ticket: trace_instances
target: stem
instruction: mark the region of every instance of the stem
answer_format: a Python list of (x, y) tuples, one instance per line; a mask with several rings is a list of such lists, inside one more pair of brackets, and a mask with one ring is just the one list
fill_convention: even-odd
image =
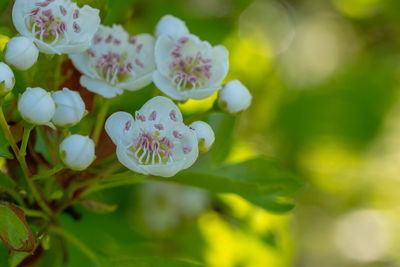
[(54, 165), (58, 165), (58, 156), (57, 152), (52, 144), (49, 139), (47, 133), (42, 127), (38, 127), (40, 133), (43, 138), (44, 141), (47, 149), (49, 153), (54, 162), (53, 163)]
[(110, 105), (110, 101), (106, 100), (104, 100), (100, 110), (97, 116), (92, 138), (95, 144), (97, 145), (98, 142), (102, 131), (105, 119), (107, 115), (108, 110)]
[(20, 152), (16, 144), (7, 122), (5, 119), (3, 110), (1, 105), (0, 110), (0, 125), (3, 131), (6, 138), (10, 144), (15, 155), (20, 164), (21, 168), (23, 172), (23, 176), (27, 184), (35, 199), (38, 203), (41, 208), (49, 215), (53, 214), (52, 213), (51, 209), (50, 209), (33, 182), (30, 178), (30, 174), (29, 169), (25, 160), (25, 157), (21, 156)]
[(82, 252), (91, 260), (100, 267), (102, 265), (98, 259), (97, 258), (96, 254), (90, 249), (80, 240), (63, 229), (59, 227), (55, 226), (50, 226), (48, 230), (58, 235), (63, 238), (64, 238), (71, 243)]
[(63, 165), (57, 165), (52, 169), (42, 174), (38, 174), (38, 175), (32, 177), (31, 179), (35, 181), (37, 180), (41, 180), (54, 175), (65, 168), (64, 167)]
[(32, 130), (34, 127), (34, 125), (28, 124), (29, 125), (25, 125), (24, 130), (22, 141), (21, 147), (19, 153), (20, 156), (25, 158), (26, 154), (26, 150), (29, 139), (30, 134)]

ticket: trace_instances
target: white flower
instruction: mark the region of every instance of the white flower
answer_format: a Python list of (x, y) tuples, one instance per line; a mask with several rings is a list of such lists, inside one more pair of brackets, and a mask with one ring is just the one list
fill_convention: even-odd
[(40, 52), (48, 54), (62, 54), (79, 53), (84, 51), (88, 48), (93, 37), (100, 23), (99, 10), (90, 7), (86, 5), (80, 9), (76, 3), (67, 0), (16, 0), (13, 8), (12, 15), (14, 25), (21, 35), (27, 37), (32, 38)]
[(66, 166), (71, 169), (79, 171), (86, 169), (95, 159), (95, 146), (93, 140), (86, 136), (76, 134), (68, 137), (60, 144), (60, 150), (61, 158)]
[(22, 95), (18, 103), (18, 109), (21, 115), (27, 122), (38, 125), (48, 125), (53, 116), (55, 112), (55, 104), (52, 98), (50, 93), (41, 88), (27, 88), (25, 92)]
[(160, 20), (156, 26), (156, 37), (158, 37), (165, 34), (170, 36), (173, 37), (178, 37), (178, 38), (183, 36), (189, 34), (189, 30), (188, 29), (183, 21), (171, 15), (164, 15)]
[(15, 84), (15, 79), (14, 75), (12, 71), (8, 65), (2, 62), (0, 62), (0, 96), (3, 96), (12, 90)]
[(89, 90), (104, 97), (109, 98), (122, 94), (124, 89), (132, 91), (141, 89), (151, 83), (152, 79), (152, 74), (155, 70), (154, 53), (154, 37), (148, 34), (143, 34), (129, 37), (128, 33), (119, 25), (115, 25), (111, 27), (100, 26), (89, 49), (84, 53), (73, 55), (69, 55), (75, 66), (83, 75), (80, 80), (81, 84)]
[(54, 115), (52, 121), (56, 126), (65, 127), (71, 127), (78, 123), (83, 117), (85, 113), (85, 104), (78, 92), (72, 91), (65, 87), (62, 91), (53, 92), (52, 97), (56, 105), (56, 110)]
[(190, 34), (183, 37), (173, 37), (166, 35), (161, 35), (157, 40), (155, 47), (155, 57), (157, 69), (153, 76), (153, 80), (155, 84), (161, 91), (175, 100), (202, 99), (209, 97), (217, 90), (221, 88), (220, 84), (228, 72), (228, 52), (225, 47), (220, 45), (213, 47), (206, 41), (202, 41), (196, 36)]
[(30, 68), (34, 64), (35, 64), (38, 58), (39, 52), (37, 48), (31, 39), (26, 37), (20, 36), (22, 37), (14, 37), (7, 43), (6, 48), (5, 58), (7, 63), (14, 66), (20, 70), (26, 70)]
[(135, 120), (129, 113), (123, 112), (117, 112), (110, 116), (106, 122), (106, 131), (117, 147), (117, 155), (120, 162), (125, 166), (133, 171), (147, 175), (153, 175), (167, 177), (171, 177), (181, 170), (188, 168), (195, 162), (198, 156), (198, 149), (196, 133), (183, 123), (182, 114), (175, 104), (167, 98), (159, 96), (151, 99), (135, 114)]
[(200, 152), (203, 153), (209, 151), (215, 140), (215, 136), (213, 130), (210, 125), (202, 121), (197, 121), (192, 123), (189, 127), (195, 131), (197, 138)]
[(219, 92), (218, 103), (221, 109), (231, 114), (235, 114), (239, 112), (247, 109), (250, 105), (252, 100), (252, 96), (246, 87), (238, 80), (233, 80), (224, 85), (223, 89)]

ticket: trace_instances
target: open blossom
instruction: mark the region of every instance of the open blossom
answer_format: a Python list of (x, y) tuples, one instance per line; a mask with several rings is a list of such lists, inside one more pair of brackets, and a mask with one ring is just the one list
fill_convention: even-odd
[(62, 54), (79, 53), (84, 51), (88, 48), (93, 37), (100, 23), (99, 10), (90, 7), (86, 5), (80, 9), (76, 3), (66, 0), (16, 0), (12, 11), (13, 23), (19, 33), (23, 36), (33, 39), (40, 52), (48, 54)]
[(190, 167), (196, 160), (198, 156), (198, 147), (196, 133), (183, 123), (182, 114), (174, 103), (166, 97), (159, 96), (151, 99), (135, 114), (135, 120), (129, 113), (123, 112), (117, 112), (110, 116), (106, 122), (106, 130), (108, 134), (117, 147), (117, 156), (120, 162), (128, 168), (136, 172), (148, 175), (153, 175), (167, 177), (171, 177), (181, 170)]
[(206, 41), (201, 41), (197, 36), (190, 34), (184, 36), (176, 37), (164, 34), (160, 36), (157, 40), (155, 48), (155, 56), (157, 69), (153, 76), (153, 80), (155, 84), (161, 91), (175, 100), (202, 99), (209, 97), (217, 90), (221, 88), (220, 84), (228, 72), (228, 52), (225, 47), (220, 45), (213, 47)]
[(234, 80), (224, 84), (223, 89), (219, 92), (218, 103), (220, 108), (225, 111), (231, 114), (235, 114), (242, 111), (246, 110), (251, 104), (252, 96), (247, 88), (238, 80)]
[(132, 91), (141, 89), (151, 83), (152, 79), (152, 74), (155, 70), (154, 53), (154, 37), (148, 34), (142, 34), (135, 36), (129, 36), (122, 26), (118, 25), (112, 27), (100, 26), (98, 31), (95, 35), (89, 49), (85, 52), (69, 56), (77, 69), (83, 74), (80, 81), (82, 85), (90, 91), (101, 95), (107, 98), (111, 98), (116, 96), (122, 94), (124, 89)]

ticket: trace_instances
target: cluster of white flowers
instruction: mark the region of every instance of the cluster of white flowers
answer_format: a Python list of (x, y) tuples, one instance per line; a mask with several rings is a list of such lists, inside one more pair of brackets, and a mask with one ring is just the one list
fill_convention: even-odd
[[(39, 52), (50, 54), (68, 54), (74, 65), (82, 74), (80, 82), (83, 87), (106, 98), (111, 98), (123, 94), (124, 90), (134, 91), (144, 88), (152, 82), (166, 95), (176, 101), (208, 98), (220, 89), (218, 103), (222, 110), (231, 114), (235, 114), (248, 108), (251, 102), (251, 95), (245, 86), (237, 80), (221, 85), (228, 72), (229, 66), (227, 49), (221, 45), (214, 46), (192, 34), (182, 20), (170, 15), (163, 16), (156, 26), (155, 38), (150, 34), (141, 34), (131, 37), (120, 24), (109, 27), (100, 25), (99, 10), (86, 6), (81, 8), (69, 0), (16, 0), (12, 12), (14, 25), (22, 36), (12, 38), (7, 44), (5, 58), (8, 64), (20, 70), (27, 70), (37, 61)], [(139, 173), (169, 177), (190, 166), (196, 161), (198, 154), (207, 152), (216, 140), (211, 126), (202, 121), (197, 121), (188, 126), (184, 125), (182, 115), (176, 104), (166, 97), (159, 96), (151, 99), (134, 116), (125, 112), (117, 112), (110, 116), (106, 122), (105, 128), (117, 148), (116, 152), (120, 162), (128, 168)], [(27, 88), (20, 98), (18, 105), (18, 110), (25, 121), (35, 125), (47, 125), (54, 127), (68, 128), (77, 124), (85, 115), (85, 105), (79, 93), (65, 88), (52, 94), (41, 88)], [(65, 139), (60, 146), (62, 159), (67, 166), (75, 170), (82, 170), (88, 167), (94, 159), (95, 144), (88, 136), (72, 135)], [(8, 93), (13, 87), (15, 82), (13, 72), (6, 64), (0, 62), (0, 96)]]

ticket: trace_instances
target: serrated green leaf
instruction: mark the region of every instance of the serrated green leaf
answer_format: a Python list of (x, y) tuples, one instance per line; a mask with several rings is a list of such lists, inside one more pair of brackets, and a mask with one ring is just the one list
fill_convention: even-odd
[(12, 204), (4, 202), (0, 202), (0, 238), (11, 250), (18, 251), (32, 252), (35, 246), (35, 241), (32, 233), (26, 221), (24, 212), (19, 208)]

